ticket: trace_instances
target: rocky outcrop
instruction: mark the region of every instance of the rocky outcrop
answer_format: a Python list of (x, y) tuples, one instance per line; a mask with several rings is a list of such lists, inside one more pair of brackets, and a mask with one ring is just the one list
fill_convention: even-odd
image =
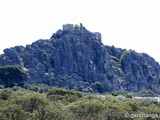
[(86, 29), (81, 25), (80, 27), (76, 26), (75, 28), (69, 29), (59, 30), (53, 34), (51, 38), (47, 40), (39, 40), (25, 47), (19, 46), (12, 48), (4, 50), (4, 54), (0, 55), (0, 66), (9, 65), (17, 65), (24, 71), (25, 75), (24, 79), (28, 83), (43, 83), (55, 86), (68, 88), (69, 89), (74, 89), (82, 91), (99, 92), (111, 91), (116, 90), (129, 91), (133, 91), (137, 92), (140, 90), (151, 90), (157, 93), (160, 93), (160, 67), (158, 63), (152, 58), (148, 55), (144, 53), (136, 53), (135, 51), (116, 48), (113, 46), (106, 46), (102, 44), (101, 40), (97, 39), (96, 35)]
[(122, 85), (125, 90), (130, 91), (136, 91), (136, 92), (140, 90), (152, 90), (157, 93), (160, 93), (160, 83), (159, 85), (160, 79), (160, 67), (158, 62), (157, 62), (152, 58), (148, 55), (144, 53), (136, 53), (135, 51), (131, 50), (126, 50), (118, 49), (112, 46), (113, 47), (108, 47), (109, 51), (110, 54), (113, 60), (112, 65), (116, 62), (119, 66), (114, 68), (121, 70), (122, 73), (119, 79), (123, 84)]
[(27, 47), (17, 46), (13, 48), (7, 49), (4, 50), (4, 55), (3, 53), (0, 57), (0, 64), (1, 66), (6, 65), (18, 65), (25, 73), (25, 78), (26, 82), (31, 83), (41, 83), (41, 82), (49, 84), (50, 81), (53, 76), (54, 71), (53, 70), (53, 64), (52, 62), (54, 58), (54, 46), (50, 40), (39, 40), (29, 45), (25, 46)]

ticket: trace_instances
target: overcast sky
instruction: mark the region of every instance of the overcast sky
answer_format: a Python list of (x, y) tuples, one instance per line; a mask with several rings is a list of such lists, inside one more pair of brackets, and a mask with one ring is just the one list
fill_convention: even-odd
[(93, 32), (97, 31), (102, 33), (102, 42), (106, 45), (113, 45), (121, 48), (132, 49), (138, 52), (144, 52), (155, 58), (155, 60), (160, 62), (160, 54), (159, 56), (160, 49), (159, 45), (160, 37), (160, 0), (1, 0), (0, 3), (0, 53), (2, 53), (3, 49), (15, 46), (16, 45), (23, 45), (30, 44), (35, 41), (39, 39), (49, 39), (53, 33), (62, 28), (62, 24), (70, 23), (77, 24), (82, 23), (89, 30)]

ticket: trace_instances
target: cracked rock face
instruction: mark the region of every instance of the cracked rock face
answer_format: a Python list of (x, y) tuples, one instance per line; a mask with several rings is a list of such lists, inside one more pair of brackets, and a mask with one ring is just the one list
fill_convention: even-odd
[(53, 34), (51, 38), (46, 40), (39, 40), (25, 47), (19, 46), (4, 50), (4, 54), (0, 55), (0, 66), (9, 65), (17, 65), (26, 73), (24, 78), (27, 83), (43, 83), (55, 86), (68, 88), (69, 89), (76, 89), (81, 91), (100, 92), (111, 91), (115, 90), (134, 91), (136, 92), (140, 90), (151, 90), (157, 93), (160, 93), (160, 66), (155, 60), (145, 53), (141, 54), (136, 52), (132, 50), (127, 50), (116, 48), (113, 46), (106, 46), (101, 43), (101, 40), (96, 39), (96, 35), (84, 28), (83, 29), (59, 30)]

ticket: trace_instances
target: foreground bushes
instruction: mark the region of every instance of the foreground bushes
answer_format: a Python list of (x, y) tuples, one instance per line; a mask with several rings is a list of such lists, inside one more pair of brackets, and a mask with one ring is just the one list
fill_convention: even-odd
[[(132, 99), (120, 100), (111, 96), (106, 96), (106, 98), (102, 98), (98, 97), (95, 95), (90, 96), (89, 94), (85, 94), (56, 88), (55, 89), (51, 89), (46, 93), (39, 93), (31, 91), (26, 90), (21, 88), (17, 89), (6, 89), (0, 90), (0, 120), (131, 120), (131, 118), (129, 117), (125, 117), (125, 113), (132, 114), (138, 114), (142, 113), (149, 114), (156, 114), (160, 116), (160, 104), (158, 103), (154, 104), (148, 103), (144, 103), (131, 100)], [(143, 120), (150, 120), (154, 119), (155, 120), (160, 118), (156, 118), (148, 117), (146, 118), (142, 118), (140, 119)], [(133, 120), (139, 120), (140, 118), (136, 118)]]
[(76, 101), (80, 99), (82, 96), (82, 94), (80, 93), (67, 90), (63, 89), (56, 88), (54, 89), (50, 89), (47, 93), (47, 98), (48, 98), (53, 101), (57, 101), (60, 100), (62, 102), (68, 104), (66, 103), (71, 103)]

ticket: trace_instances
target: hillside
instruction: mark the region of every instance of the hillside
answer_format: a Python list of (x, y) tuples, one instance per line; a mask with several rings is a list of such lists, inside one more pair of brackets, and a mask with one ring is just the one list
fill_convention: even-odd
[[(151, 57), (145, 53), (138, 53), (133, 50), (127, 50), (110, 46), (103, 45), (101, 41), (101, 37), (100, 33), (94, 33), (87, 30), (82, 24), (73, 26), (74, 25), (69, 24), (63, 26), (63, 29), (58, 31), (52, 35), (50, 39), (43, 40), (39, 40), (25, 47), (21, 46), (18, 46), (4, 50), (4, 54), (0, 55), (0, 66), (3, 67), (7, 65), (12, 65), (17, 66), (24, 73), (23, 80), (24, 83), (33, 83), (37, 84), (42, 83), (63, 88), (74, 89), (79, 91), (90, 92), (98, 92), (102, 93), (108, 91), (108, 92), (115, 91), (122, 91), (137, 92), (140, 90), (151, 90), (156, 93), (160, 94), (160, 65)], [(0, 76), (1, 81), (0, 82), (2, 84), (11, 84)]]

